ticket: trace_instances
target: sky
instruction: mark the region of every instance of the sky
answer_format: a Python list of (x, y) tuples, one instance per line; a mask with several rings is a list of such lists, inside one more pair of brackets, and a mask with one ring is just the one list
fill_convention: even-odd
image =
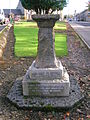
[[(76, 13), (79, 13), (86, 9), (87, 4), (88, 0), (67, 0), (69, 1), (69, 5), (68, 3), (67, 7), (64, 8), (63, 12), (64, 16), (65, 14), (69, 15), (74, 14), (74, 13), (76, 9)], [(7, 9), (5, 8), (10, 9), (10, 8), (13, 9), (17, 6), (19, 0), (0, 0), (0, 8), (3, 9)]]
[(64, 14), (70, 15), (75, 13), (75, 9), (77, 14), (78, 13), (79, 13), (88, 8), (86, 7), (88, 2), (88, 0), (69, 0), (69, 4), (66, 5), (68, 6), (64, 8), (63, 11)]

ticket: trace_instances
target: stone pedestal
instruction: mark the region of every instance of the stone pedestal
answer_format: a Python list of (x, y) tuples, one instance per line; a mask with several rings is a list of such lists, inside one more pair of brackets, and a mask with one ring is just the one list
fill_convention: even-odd
[(32, 18), (36, 21), (39, 28), (38, 37), (38, 51), (36, 60), (33, 62), (23, 79), (22, 83), (23, 89), (23, 95), (26, 96), (50, 96), (48, 97), (57, 96), (69, 96), (69, 91), (70, 87), (69, 76), (67, 72), (63, 67), (60, 61), (56, 59), (56, 57), (54, 47), (55, 47), (54, 45), (55, 39), (53, 29), (54, 26), (56, 21), (59, 19), (59, 15), (33, 15)]

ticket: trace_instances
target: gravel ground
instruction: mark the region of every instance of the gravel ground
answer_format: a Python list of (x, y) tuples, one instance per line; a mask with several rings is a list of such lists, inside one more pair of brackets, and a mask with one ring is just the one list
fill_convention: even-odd
[[(6, 96), (17, 77), (23, 76), (26, 72), (29, 67), (35, 58), (28, 57), (26, 58), (18, 58), (14, 56), (14, 49), (13, 51), (14, 45), (14, 39), (13, 30), (11, 29), (9, 34), (6, 48), (4, 52), (3, 58), (0, 62), (0, 120), (90, 120), (90, 74), (90, 52), (84, 44), (83, 46), (83, 44), (79, 38), (68, 24), (67, 25), (68, 29), (67, 33), (68, 37), (67, 36), (68, 48), (69, 53), (67, 57), (60, 58), (63, 64), (66, 68), (67, 69), (69, 74), (75, 76), (76, 80), (77, 79), (83, 93), (84, 95), (85, 93), (85, 98), (83, 102), (80, 105), (73, 109), (69, 111), (62, 111), (64, 112), (56, 111), (47, 112), (45, 111), (25, 110), (21, 110), (17, 108), (6, 99)], [(62, 31), (58, 31), (56, 32), (60, 32)]]

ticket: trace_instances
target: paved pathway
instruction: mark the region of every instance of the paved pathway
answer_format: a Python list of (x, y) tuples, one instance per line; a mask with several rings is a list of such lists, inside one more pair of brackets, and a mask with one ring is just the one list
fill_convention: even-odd
[(0, 31), (2, 31), (5, 27), (7, 25), (0, 25)]
[(70, 24), (73, 28), (78, 34), (82, 39), (89, 49), (90, 49), (90, 22), (70, 22)]

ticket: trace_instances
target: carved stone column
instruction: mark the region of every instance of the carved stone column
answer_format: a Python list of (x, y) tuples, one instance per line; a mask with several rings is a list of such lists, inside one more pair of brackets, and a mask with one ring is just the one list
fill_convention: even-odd
[(38, 37), (38, 48), (37, 52), (38, 51), (36, 60), (35, 65), (35, 67), (40, 68), (56, 68), (58, 65), (56, 57), (54, 47), (55, 49), (55, 44), (54, 46), (55, 41), (55, 37), (53, 29), (54, 26), (56, 21), (59, 19), (59, 15), (34, 15), (32, 16), (33, 20), (35, 20), (36, 21), (39, 28)]

